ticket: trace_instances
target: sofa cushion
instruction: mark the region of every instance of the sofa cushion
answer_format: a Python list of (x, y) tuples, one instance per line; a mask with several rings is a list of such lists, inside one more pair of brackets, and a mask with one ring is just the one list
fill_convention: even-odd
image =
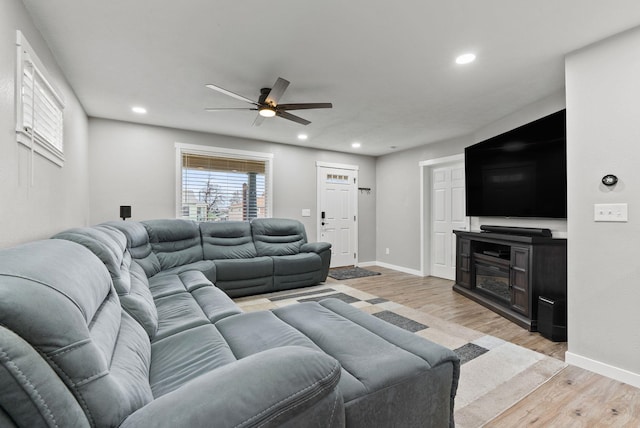
[(208, 319), (191, 294), (187, 292), (182, 292), (155, 299), (158, 315), (158, 329), (153, 341), (156, 341), (179, 332), (210, 323)]
[(259, 256), (277, 256), (298, 254), (302, 245), (307, 242), (306, 232), (303, 225), (299, 221), (290, 219), (265, 218), (251, 220), (251, 226), (254, 243)]
[(130, 289), (130, 281), (129, 266), (131, 262), (131, 255), (126, 251), (127, 241), (125, 235), (121, 232), (112, 228), (101, 226), (93, 227), (75, 228), (64, 231), (53, 236), (53, 239), (64, 239), (81, 244), (87, 248), (100, 259), (107, 268), (118, 293), (125, 294), (129, 293)]
[(203, 287), (192, 291), (192, 295), (210, 322), (214, 323), (221, 319), (237, 314), (242, 313), (242, 311), (233, 301), (230, 297), (219, 288), (211, 286), (212, 287)]
[(163, 270), (185, 265), (203, 260), (200, 231), (197, 223), (189, 220), (175, 219), (162, 219), (160, 220), (150, 220), (142, 222), (147, 231), (152, 248), (158, 259)]
[[(166, 316), (179, 318), (180, 314), (176, 314), (167, 306), (171, 296), (180, 295), (180, 299), (193, 300), (183, 305), (189, 305), (191, 311), (197, 313), (197, 320), (202, 315), (211, 322), (243, 312), (229, 296), (215, 286), (199, 271), (189, 271), (174, 275), (157, 275), (150, 279), (150, 286), (156, 305), (162, 306), (162, 311), (159, 316), (163, 327), (160, 337), (165, 337), (176, 332), (175, 325), (169, 329), (167, 322), (176, 323), (163, 319)], [(199, 323), (184, 325), (184, 329), (199, 325)], [(191, 312), (186, 312), (187, 317), (192, 317)]]
[(257, 253), (253, 240), (250, 223), (238, 221), (223, 221), (219, 222), (206, 222), (200, 223), (204, 258), (208, 260), (231, 259), (244, 259), (256, 257)]
[(212, 283), (216, 281), (216, 266), (212, 260), (201, 260), (195, 262), (182, 265), (160, 271), (156, 276), (167, 275), (180, 275), (184, 273), (191, 272), (199, 272), (203, 274), (206, 279)]
[(81, 245), (64, 240), (53, 239), (34, 242), (2, 251), (0, 261), (0, 323), (26, 340), (48, 360), (54, 370), (76, 397), (81, 397), (86, 416), (92, 426), (118, 426), (126, 416), (153, 400), (148, 378), (151, 350), (148, 336), (139, 324), (123, 311), (106, 267), (95, 255)]
[(140, 323), (147, 333), (150, 339), (154, 338), (158, 325), (158, 315), (149, 286), (148, 280), (144, 271), (140, 265), (133, 261), (130, 267), (131, 283), (131, 290), (129, 294), (119, 296), (122, 307), (137, 321)]
[(63, 239), (79, 243), (98, 256), (107, 268), (112, 279), (115, 288), (118, 293), (122, 307), (137, 321), (142, 325), (150, 338), (154, 336), (157, 329), (157, 313), (154, 305), (146, 275), (140, 265), (133, 261), (127, 246), (128, 240), (122, 231), (107, 225), (100, 225), (92, 227), (70, 229), (54, 236), (53, 239)]
[[(229, 345), (235, 356), (240, 359), (271, 349), (288, 346), (298, 346), (320, 351), (323, 350), (308, 337), (270, 311), (262, 311), (258, 312), (251, 312), (224, 319), (215, 324)], [(343, 369), (341, 375), (339, 386), (343, 396), (350, 397), (357, 397), (366, 394), (366, 387), (353, 375)], [(332, 334), (328, 330), (326, 334)]]
[(156, 341), (152, 345), (152, 357), (150, 371), (150, 382), (153, 393), (156, 398), (172, 391), (193, 379), (216, 368), (237, 361), (225, 340), (214, 326), (209, 323), (195, 328), (184, 331)]
[(316, 350), (320, 350), (309, 338), (281, 320), (272, 311), (258, 311), (244, 313), (240, 315), (226, 318), (215, 323), (215, 325), (223, 336), (234, 354), (239, 359), (269, 349), (285, 346), (301, 346)]
[(163, 274), (157, 275), (149, 279), (150, 289), (154, 299), (156, 299), (173, 294), (181, 293), (186, 291), (190, 292), (198, 288), (205, 287), (214, 285), (200, 272), (198, 271), (188, 271), (177, 274)]
[(120, 231), (126, 236), (127, 242), (127, 247), (132, 257), (144, 270), (148, 278), (152, 276), (161, 270), (160, 262), (152, 250), (147, 231), (143, 225), (139, 222), (113, 221), (100, 224), (103, 226), (116, 229)]

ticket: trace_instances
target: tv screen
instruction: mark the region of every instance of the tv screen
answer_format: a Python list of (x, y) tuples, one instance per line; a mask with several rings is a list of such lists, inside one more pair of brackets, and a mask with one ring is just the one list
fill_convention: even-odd
[(468, 216), (533, 217), (548, 218), (566, 218), (567, 181), (566, 176), (566, 109), (558, 112), (466, 148), (465, 157), (466, 212)]

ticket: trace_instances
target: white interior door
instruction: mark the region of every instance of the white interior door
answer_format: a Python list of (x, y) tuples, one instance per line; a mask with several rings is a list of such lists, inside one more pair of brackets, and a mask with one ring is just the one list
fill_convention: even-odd
[(332, 255), (330, 267), (356, 265), (357, 259), (357, 169), (348, 169), (324, 166), (318, 166), (318, 175), (319, 217), (318, 232), (319, 240), (332, 243)]
[(450, 165), (432, 168), (431, 183), (431, 275), (448, 279), (455, 279), (455, 263), (456, 259), (455, 237), (452, 230), (468, 230), (468, 219), (465, 215), (464, 163), (457, 163)]

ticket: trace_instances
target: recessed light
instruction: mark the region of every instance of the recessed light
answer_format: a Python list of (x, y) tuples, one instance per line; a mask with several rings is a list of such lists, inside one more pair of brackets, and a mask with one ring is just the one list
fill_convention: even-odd
[(131, 110), (135, 113), (140, 114), (146, 114), (147, 112), (146, 108), (138, 106), (135, 106), (134, 108), (133, 106)]
[(308, 135), (304, 134), (298, 134), (297, 138), (300, 140), (306, 140), (308, 139)]
[(472, 53), (467, 53), (461, 55), (457, 57), (455, 61), (456, 63), (461, 65), (468, 64), (472, 62), (476, 59), (476, 55)]
[(361, 143), (357, 142), (355, 142), (351, 144), (352, 148), (359, 148), (361, 147)]

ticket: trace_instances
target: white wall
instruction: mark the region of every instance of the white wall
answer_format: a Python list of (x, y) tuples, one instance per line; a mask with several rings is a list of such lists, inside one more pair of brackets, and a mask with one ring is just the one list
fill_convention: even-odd
[[(465, 153), (464, 148), (560, 110), (565, 106), (564, 93), (556, 93), (523, 108), (469, 135), (454, 139), (430, 144), (409, 150), (380, 157), (377, 161), (377, 190), (377, 237), (376, 260), (382, 264), (390, 265), (411, 272), (420, 272), (420, 173), (419, 162)], [(568, 223), (564, 220), (473, 217), (471, 221), (471, 230), (478, 230), (481, 224), (527, 227), (543, 227), (551, 229), (554, 237), (565, 237)], [(386, 254), (386, 248), (390, 250), (390, 254)], [(428, 212), (428, 204), (424, 211)], [(425, 204), (429, 202), (427, 197)], [(429, 242), (425, 240), (427, 247)]]
[[(19, 0), (3, 0), (0, 18), (0, 248), (31, 240), (49, 237), (53, 234), (67, 228), (86, 225), (88, 221), (88, 165), (87, 117), (39, 33)], [(66, 162), (63, 169), (37, 155), (31, 160), (30, 151), (16, 142), (15, 101), (16, 30), (20, 30), (34, 49), (50, 75), (54, 85), (61, 93), (65, 101), (64, 122), (64, 147)], [(33, 185), (31, 178), (33, 170)]]
[[(305, 225), (310, 241), (315, 241), (318, 216), (316, 192), (316, 161), (355, 165), (359, 165), (359, 187), (374, 187), (376, 173), (374, 157), (347, 154), (197, 132), (92, 118), (89, 122), (89, 134), (91, 145), (89, 158), (91, 194), (90, 198), (91, 224), (117, 219), (120, 205), (132, 205), (132, 220), (175, 217), (175, 179), (176, 161), (175, 142), (262, 152), (273, 153), (273, 202), (274, 216), (299, 219)], [(359, 262), (375, 261), (376, 196), (372, 194), (359, 193)], [(301, 211), (305, 208), (311, 209), (312, 217), (301, 217)]]
[[(568, 297), (568, 329), (569, 343), (566, 361), (640, 387), (640, 261), (640, 130), (640, 29), (636, 29), (573, 53), (566, 58), (567, 124), (568, 130), (568, 236)], [(594, 203), (629, 203), (629, 219), (628, 223), (597, 223), (593, 221)], [(601, 184), (601, 177), (610, 173), (617, 175), (620, 182), (613, 188), (607, 188)]]

